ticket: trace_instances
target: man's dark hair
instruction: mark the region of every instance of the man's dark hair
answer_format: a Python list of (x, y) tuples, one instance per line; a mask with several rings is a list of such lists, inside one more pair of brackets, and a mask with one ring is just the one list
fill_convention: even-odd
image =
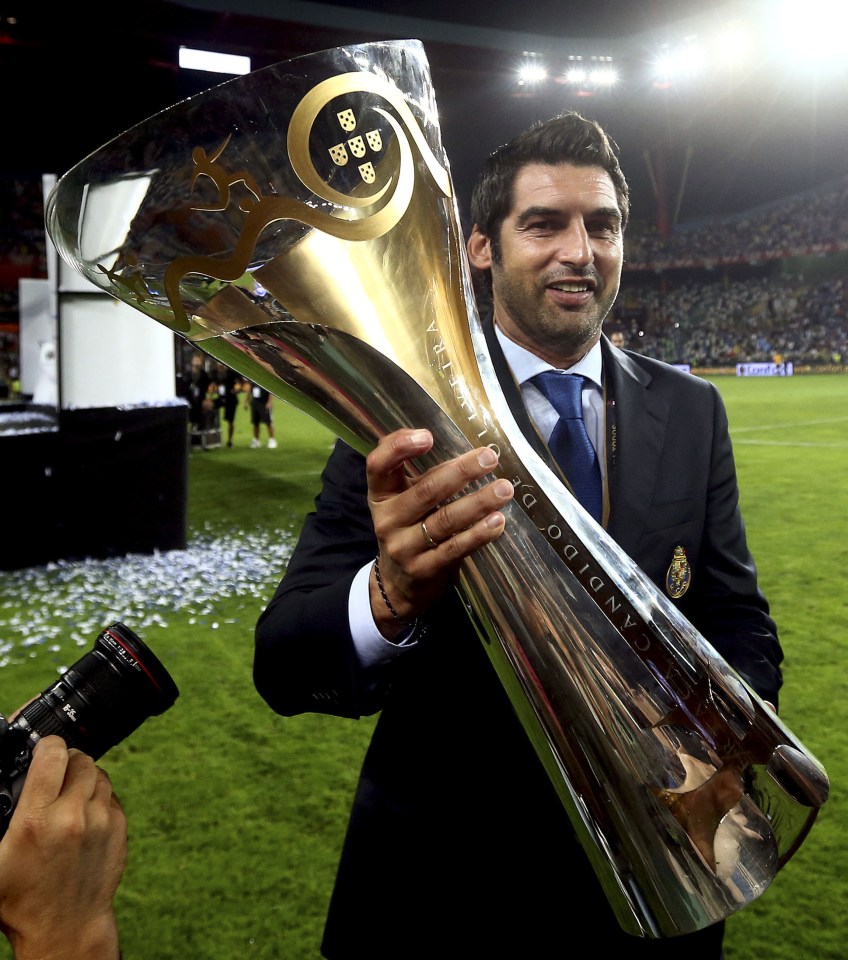
[(487, 158), (472, 193), (470, 209), (472, 223), (490, 240), (494, 258), (500, 257), (500, 229), (512, 206), (515, 180), (521, 169), (530, 164), (557, 165), (567, 163), (579, 166), (599, 166), (608, 173), (615, 189), (622, 216), (622, 230), (626, 225), (629, 214), (629, 187), (620, 167), (618, 146), (604, 131), (596, 121), (588, 120), (573, 110), (544, 121), (538, 122), (496, 150)]

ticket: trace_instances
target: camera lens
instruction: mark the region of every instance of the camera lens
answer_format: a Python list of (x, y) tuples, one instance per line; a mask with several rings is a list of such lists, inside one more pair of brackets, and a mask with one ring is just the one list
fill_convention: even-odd
[(69, 747), (75, 747), (97, 759), (139, 727), (148, 717), (161, 714), (172, 706), (178, 695), (178, 688), (161, 663), (137, 635), (122, 623), (116, 622), (102, 631), (92, 649), (63, 674), (61, 678), (20, 711), (12, 726), (27, 728), (37, 735), (31, 741), (53, 734), (61, 736)]

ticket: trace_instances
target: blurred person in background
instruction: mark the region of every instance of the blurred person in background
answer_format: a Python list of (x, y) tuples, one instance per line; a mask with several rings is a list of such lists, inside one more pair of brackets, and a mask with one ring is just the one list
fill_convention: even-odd
[(273, 397), (268, 391), (252, 383), (246, 405), (250, 410), (253, 435), (250, 446), (255, 449), (261, 446), (261, 428), (264, 424), (268, 434), (267, 447), (273, 449), (277, 447), (272, 411)]
[(223, 417), (227, 427), (226, 446), (232, 448), (233, 442), (235, 417), (243, 382), (241, 376), (232, 369), (223, 364), (219, 364), (218, 369), (216, 407), (219, 411), (223, 409)]
[(191, 358), (191, 371), (188, 389), (189, 411), (189, 422), (191, 429), (199, 431), (214, 428), (216, 419), (215, 414), (214, 397), (210, 396), (210, 388), (212, 384), (212, 379), (206, 368), (205, 358), (202, 354), (195, 352)]

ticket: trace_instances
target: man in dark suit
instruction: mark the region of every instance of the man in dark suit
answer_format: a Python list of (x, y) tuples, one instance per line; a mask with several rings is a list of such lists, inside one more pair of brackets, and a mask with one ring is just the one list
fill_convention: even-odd
[[(425, 424), (384, 437), (366, 459), (338, 441), (322, 475), (322, 487), (279, 588), (257, 625), (254, 675), (257, 689), (273, 709), (286, 716), (310, 711), (355, 718), (380, 712), (356, 792), (322, 944), (328, 960), (484, 957), (530, 958), (583, 956), (589, 952), (621, 958), (721, 958), (723, 923), (683, 937), (645, 940), (623, 933), (550, 783), (452, 587), (461, 560), (502, 534), (513, 486), (495, 475), (498, 458), (485, 446), (410, 478), (403, 465), (433, 446)], [(490, 157), (474, 191), (469, 256), (474, 267), (491, 274), (492, 310), (486, 329), (492, 361), (518, 425), (543, 456), (557, 416), (534, 378), (549, 368), (585, 376), (582, 405), (603, 485), (601, 521), (613, 537), (763, 698), (776, 705), (782, 653), (746, 542), (725, 410), (714, 386), (669, 366), (613, 347), (600, 331), (618, 293), (630, 196), (614, 145), (597, 125), (573, 113), (532, 127)]]

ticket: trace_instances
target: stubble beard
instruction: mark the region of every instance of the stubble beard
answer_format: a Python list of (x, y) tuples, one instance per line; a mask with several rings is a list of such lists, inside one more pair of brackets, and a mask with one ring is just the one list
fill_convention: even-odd
[(522, 345), (532, 350), (534, 345), (545, 352), (570, 357), (581, 357), (599, 338), (604, 321), (611, 311), (618, 289), (617, 285), (612, 291), (604, 290), (600, 298), (594, 298), (587, 308), (571, 310), (560, 308), (545, 302), (544, 288), (534, 288), (531, 293), (526, 286), (508, 281), (502, 272), (492, 268), (492, 282), (497, 314), (511, 323), (520, 337)]

